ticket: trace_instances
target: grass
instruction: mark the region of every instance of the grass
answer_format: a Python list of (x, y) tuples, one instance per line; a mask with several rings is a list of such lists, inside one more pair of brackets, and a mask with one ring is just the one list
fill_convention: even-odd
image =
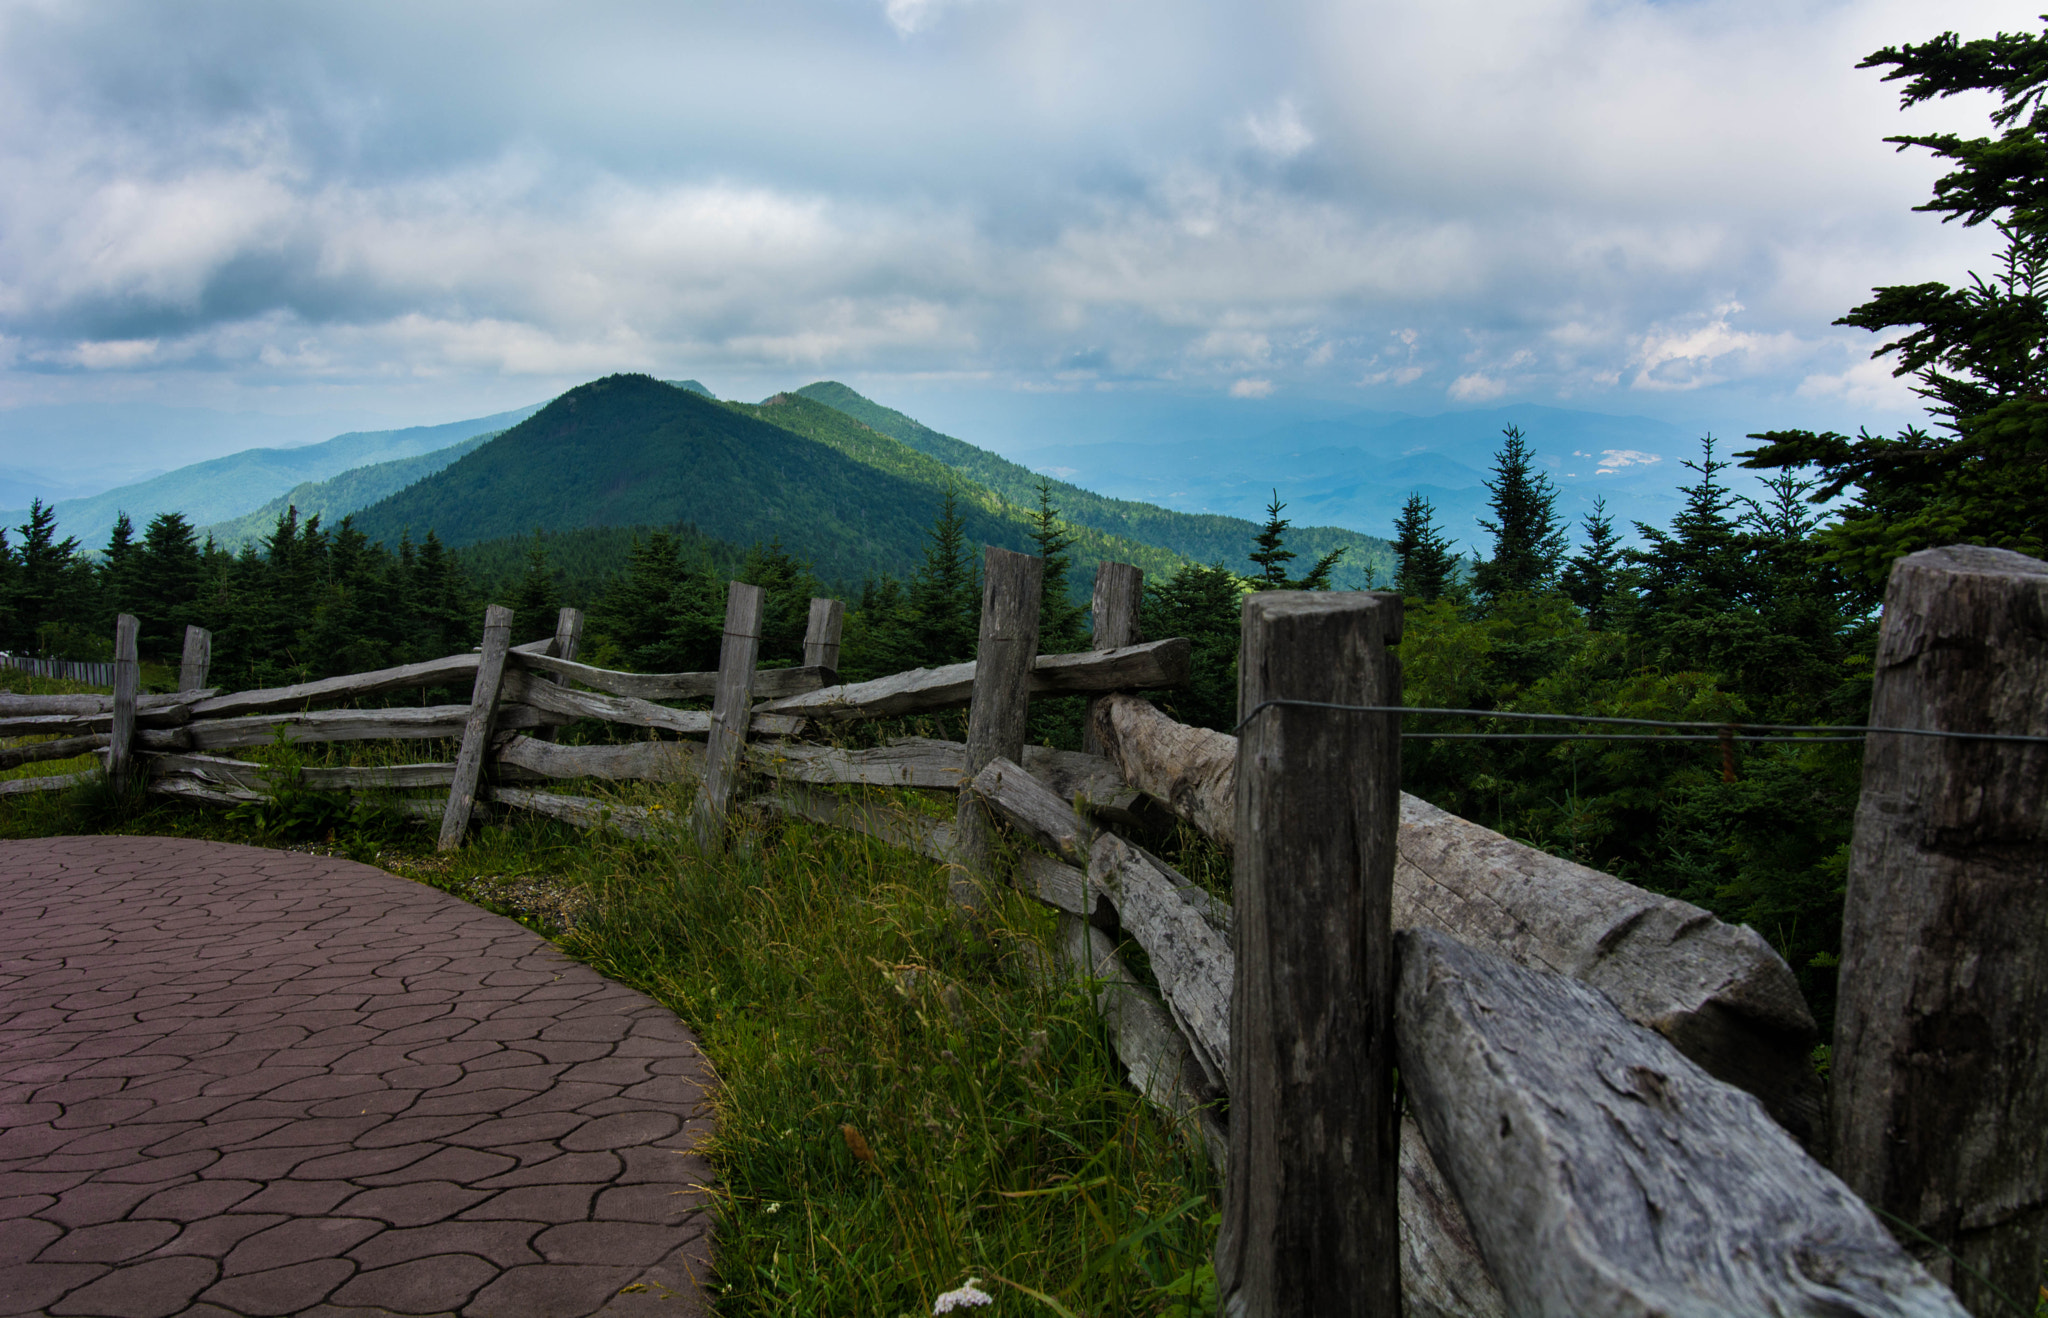
[[(955, 915), (941, 866), (864, 838), (800, 824), (744, 821), (724, 854), (703, 857), (683, 838), (634, 842), (519, 815), (483, 826), (462, 849), (436, 854), (430, 827), (374, 812), (336, 825), (323, 844), (523, 919), (608, 976), (651, 994), (697, 1031), (721, 1080), (712, 1148), (719, 1221), (714, 1300), (720, 1314), (919, 1315), (972, 1276), (997, 1299), (991, 1314), (1188, 1315), (1216, 1310), (1209, 1264), (1220, 1190), (1201, 1151), (1128, 1086), (1085, 989), (1049, 974), (1053, 914), (1006, 889), (971, 923)], [(256, 824), (220, 810), (112, 795), (103, 782), (59, 793), (0, 799), (0, 838), (83, 832), (153, 833), (258, 841)], [(583, 914), (568, 933), (497, 895), (538, 882), (583, 890)], [(432, 759), (435, 746), (303, 747), (306, 763)], [(692, 786), (634, 784), (617, 798), (686, 815)]]

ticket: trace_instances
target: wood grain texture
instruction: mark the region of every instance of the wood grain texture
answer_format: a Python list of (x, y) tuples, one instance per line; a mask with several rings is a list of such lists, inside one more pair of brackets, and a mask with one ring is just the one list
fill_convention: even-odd
[[(1762, 937), (1747, 927), (1724, 924), (1702, 909), (1532, 848), (1403, 793), (1392, 903), (1395, 928), (1432, 927), (1522, 964), (1568, 974), (1608, 992), (1630, 1019), (1656, 1029), (1712, 1074), (1758, 1095), (1781, 1123), (1810, 1146), (1818, 1137), (1822, 1121), (1820, 1088), (1809, 1059), (1817, 1029), (1791, 970)], [(1223, 802), (1235, 800), (1236, 738), (1179, 724), (1136, 696), (1111, 695), (1099, 717), (1106, 752), (1133, 784), (1227, 847), (1234, 842), (1235, 825), (1222, 814)]]
[[(682, 735), (707, 736), (712, 725), (712, 712), (700, 710), (677, 710), (636, 697), (612, 696), (567, 688), (537, 679), (535, 674), (515, 671), (506, 673), (503, 698), (565, 719), (588, 718), (628, 726), (659, 728)], [(749, 729), (754, 736), (790, 736), (802, 731), (805, 720), (792, 716), (755, 713)]]
[(501, 682), (505, 673), (513, 611), (494, 604), (487, 608), (476, 674), (437, 845), (440, 852), (458, 848), (466, 834), (494, 730)]
[[(930, 669), (917, 669), (866, 682), (829, 687), (812, 693), (770, 701), (757, 711), (797, 715), (829, 722), (890, 717), (969, 705), (974, 685), (975, 663), (962, 663)], [(1035, 697), (1179, 685), (1186, 679), (1191, 644), (1185, 638), (1172, 638), (1103, 652), (1037, 656), (1031, 672), (1030, 695)]]
[[(1092, 630), (1091, 649), (1101, 651), (1134, 644), (1141, 640), (1140, 615), (1143, 593), (1143, 571), (1130, 564), (1106, 561), (1099, 563), (1093, 590), (1091, 614)], [(1099, 698), (1091, 701), (1083, 729), (1083, 751), (1094, 754), (1105, 753), (1095, 728), (1096, 711), (1101, 702)]]
[(1952, 1295), (1909, 1258), (1849, 1188), (1805, 1154), (1754, 1098), (1705, 1074), (1655, 1033), (1627, 1021), (1600, 992), (1563, 976), (1519, 967), (1430, 930), (1402, 933), (1399, 1022), (1402, 1083), (1430, 1148), (1465, 1208), (1489, 1268), (1513, 1313), (1685, 1315), (1962, 1315)]
[(760, 587), (737, 581), (730, 583), (720, 661), (719, 683), (715, 694), (703, 771), (691, 822), (699, 847), (708, 850), (722, 845), (729, 811), (744, 768), (744, 752), (751, 712), (765, 596)]
[[(111, 715), (114, 697), (98, 695), (20, 695), (0, 691), (0, 720), (11, 726), (14, 720), (26, 718), (86, 718)], [(189, 721), (194, 702), (218, 694), (209, 690), (165, 694), (139, 694), (136, 701), (138, 726), (177, 726)]]
[(114, 660), (114, 690), (105, 766), (108, 777), (117, 792), (125, 789), (133, 776), (137, 709), (140, 681), (137, 647), (139, 623), (136, 617), (124, 613), (117, 615)]
[(615, 781), (633, 780), (675, 782), (692, 780), (700, 773), (703, 748), (696, 743), (684, 741), (643, 741), (612, 745), (566, 746), (522, 736), (500, 740), (496, 762), (501, 767), (515, 767), (552, 779), (589, 777)]
[(282, 687), (230, 693), (199, 701), (192, 709), (193, 718), (220, 719), (283, 711), (299, 711), (315, 705), (359, 698), (395, 690), (442, 686), (457, 688), (472, 685), (479, 660), (478, 654), (459, 654), (413, 664)]
[(1067, 801), (1007, 757), (997, 757), (984, 766), (970, 783), (975, 794), (1000, 817), (1032, 841), (1073, 866), (1089, 865), (1089, 851), (1097, 830), (1077, 814)]
[(99, 733), (0, 747), (0, 770), (13, 769), (26, 764), (71, 758), (107, 747), (110, 739), (107, 733)]
[(618, 806), (591, 798), (556, 794), (513, 787), (493, 786), (484, 789), (484, 795), (496, 805), (538, 813), (584, 829), (608, 829), (629, 837), (642, 838), (673, 831), (674, 823), (663, 818), (663, 812), (649, 808)]
[[(1873, 734), (1868, 740), (1849, 868), (1833, 1064), (1837, 1169), (1867, 1200), (1913, 1224), (1991, 1279), (1992, 1289), (2031, 1302), (2048, 1252), (2048, 840), (2048, 745)], [(2048, 735), (2048, 563), (2006, 551), (1958, 546), (1912, 554), (1896, 562), (1885, 598), (1870, 723), (1883, 726)], [(1953, 1283), (1974, 1312), (1991, 1313), (1996, 1300), (1959, 1269)], [(1949, 1276), (1947, 1259), (1935, 1257), (1929, 1267)]]
[[(982, 609), (966, 742), (966, 771), (972, 776), (996, 759), (1021, 760), (1028, 730), (1030, 677), (1037, 650), (1043, 559), (990, 546), (984, 549)], [(985, 904), (980, 887), (994, 881), (994, 827), (978, 797), (964, 791), (957, 803), (955, 843), (961, 863), (950, 889), (956, 906), (975, 910)]]
[(1407, 1318), (1506, 1318), (1508, 1306), (1492, 1278), (1456, 1192), (1440, 1170), (1413, 1115), (1405, 1112), (1400, 1123), (1399, 1199), (1403, 1311)]
[[(1399, 807), (1399, 729), (1396, 717), (1270, 706), (1246, 724), (1239, 749), (1233, 931), (1236, 973), (1229, 1018), (1230, 1166), (1216, 1256), (1217, 1281), (1227, 1313), (1252, 1315), (1397, 1315), (1399, 1311), (1398, 1114), (1394, 1092), (1391, 892)], [(1389, 647), (1402, 635), (1402, 601), (1390, 594), (1274, 591), (1249, 595), (1243, 605), (1239, 699), (1240, 717), (1273, 698), (1387, 706), (1401, 703), (1400, 664)]]
[(843, 602), (828, 598), (813, 598), (810, 603), (802, 662), (807, 669), (836, 672), (840, 662), (841, 639), (845, 609)]
[[(580, 609), (565, 606), (559, 609), (556, 632), (545, 654), (558, 660), (574, 662), (580, 649), (583, 626), (583, 615)], [(537, 729), (531, 735), (536, 741), (551, 742), (557, 739), (560, 728), (551, 726)], [(554, 674), (549, 677), (556, 685), (563, 685), (566, 679), (562, 675)], [(508, 652), (508, 662), (518, 663)]]
[(1228, 850), (1235, 846), (1237, 738), (1228, 734), (1178, 723), (1141, 697), (1122, 693), (1105, 696), (1091, 705), (1090, 729), (1096, 743), (1132, 786), (1154, 798)]
[[(705, 699), (716, 695), (717, 672), (651, 674), (627, 673), (564, 660), (545, 653), (517, 654), (514, 665), (529, 672), (549, 674), (607, 694), (650, 701), (665, 700)], [(806, 667), (757, 670), (755, 691), (758, 698), (791, 696), (816, 691), (837, 676), (833, 670)]]
[(1088, 879), (1113, 903), (1121, 929), (1144, 949), (1163, 998), (1215, 1089), (1236, 1092), (1231, 1064), (1233, 1032), (1232, 1003), (1236, 960), (1228, 937), (1203, 918), (1207, 896), (1159, 859), (1114, 834), (1105, 833), (1094, 839), (1088, 858)]
[(22, 795), (39, 792), (64, 790), (91, 780), (96, 775), (97, 769), (71, 773), (0, 781), (0, 796), (11, 795)]
[[(346, 767), (307, 767), (300, 771), (300, 785), (318, 791), (444, 787), (452, 783), (456, 767), (454, 761), (405, 765)], [(173, 752), (147, 753), (140, 758), (151, 777), (186, 775), (207, 783), (239, 787), (258, 792), (270, 792), (269, 771), (263, 764), (201, 754)]]
[(210, 669), (212, 638), (211, 632), (195, 625), (188, 625), (184, 635), (179, 674), (179, 691), (192, 692), (205, 688)]
[[(270, 744), (276, 728), (283, 726), (296, 743), (367, 740), (410, 740), (461, 737), (469, 708), (465, 705), (325, 710), (234, 718), (197, 720), (182, 728), (141, 731), (138, 742), (146, 749), (212, 751)], [(495, 724), (500, 730), (535, 727), (560, 718), (529, 707), (513, 706), (501, 708)]]

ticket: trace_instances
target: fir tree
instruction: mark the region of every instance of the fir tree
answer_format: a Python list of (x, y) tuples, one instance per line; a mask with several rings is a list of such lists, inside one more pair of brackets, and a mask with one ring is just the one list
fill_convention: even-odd
[(513, 637), (515, 644), (554, 636), (561, 604), (557, 581), (549, 566), (547, 549), (542, 531), (536, 527), (532, 543), (526, 552), (526, 565), (511, 599), (511, 606), (514, 610)]
[(90, 571), (80, 554), (76, 537), (57, 538), (54, 512), (38, 498), (32, 500), (28, 521), (17, 527), (22, 542), (15, 555), (14, 587), (5, 612), (6, 646), (16, 652), (42, 652), (63, 644), (64, 628), (82, 604), (83, 586)]
[(1288, 576), (1287, 565), (1299, 555), (1284, 547), (1285, 534), (1292, 522), (1279, 516), (1285, 506), (1278, 498), (1276, 489), (1267, 510), (1267, 520), (1255, 537), (1254, 546), (1248, 556), (1259, 572), (1253, 579), (1253, 588), (1261, 591), (1278, 589), (1325, 590), (1329, 588), (1333, 570), (1345, 550), (1341, 547), (1321, 557), (1306, 575), (1298, 579)]
[(1237, 667), (1244, 580), (1220, 564), (1207, 567), (1190, 565), (1165, 582), (1146, 582), (1140, 615), (1141, 634), (1152, 637), (1186, 637), (1191, 641), (1190, 676), (1187, 685), (1159, 695), (1160, 703), (1182, 722), (1222, 730), (1233, 728), (1237, 717)]
[(1404, 598), (1430, 603), (1442, 598), (1450, 588), (1456, 564), (1451, 542), (1441, 535), (1434, 522), (1434, 508), (1420, 493), (1411, 493), (1395, 525), (1394, 547), (1397, 559), (1394, 588)]
[(1653, 613), (1677, 612), (1695, 616), (1724, 612), (1743, 599), (1752, 583), (1748, 560), (1749, 546), (1734, 511), (1743, 504), (1718, 475), (1730, 465), (1716, 458), (1714, 437), (1702, 437), (1702, 460), (1683, 462), (1698, 478), (1681, 489), (1685, 502), (1668, 533), (1640, 522), (1634, 523), (1646, 547), (1627, 551), (1627, 558), (1641, 567), (1645, 606)]
[(118, 511), (99, 570), (102, 604), (99, 626), (110, 631), (117, 615), (123, 612), (132, 612), (138, 598), (132, 578), (135, 547), (132, 520), (125, 511)]
[(1479, 525), (1495, 538), (1492, 558), (1474, 565), (1472, 586), (1481, 598), (1491, 603), (1509, 594), (1541, 591), (1553, 585), (1567, 546), (1566, 534), (1555, 511), (1557, 492), (1546, 474), (1535, 469), (1534, 456), (1521, 429), (1511, 425), (1502, 432), (1506, 441), (1495, 456), (1494, 479), (1485, 482), (1495, 520), (1480, 519)]
[(1039, 630), (1041, 653), (1077, 653), (1086, 647), (1087, 642), (1083, 624), (1088, 611), (1072, 599), (1070, 547), (1076, 542), (1060, 519), (1058, 509), (1053, 505), (1051, 481), (1042, 479), (1037, 483), (1038, 506), (1033, 515), (1032, 537), (1038, 556), (1043, 560)]
[(185, 627), (196, 620), (196, 609), (203, 586), (203, 566), (193, 528), (181, 513), (167, 512), (152, 518), (129, 566), (140, 631), (138, 644), (144, 653), (166, 658), (181, 653)]
[(1585, 614), (1590, 628), (1605, 631), (1610, 623), (1623, 555), (1619, 539), (1614, 531), (1612, 517), (1605, 511), (1605, 499), (1596, 499), (1593, 510), (1581, 521), (1585, 539), (1582, 549), (1569, 560), (1562, 575), (1561, 584), (1566, 594)]

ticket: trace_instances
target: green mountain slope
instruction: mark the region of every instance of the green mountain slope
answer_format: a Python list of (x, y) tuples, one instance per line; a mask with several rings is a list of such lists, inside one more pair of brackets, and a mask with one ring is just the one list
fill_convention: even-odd
[(491, 431), (428, 453), (355, 468), (323, 481), (304, 482), (246, 515), (200, 528), (199, 537), (210, 536), (229, 552), (239, 552), (244, 544), (261, 541), (273, 533), (279, 518), (295, 506), (302, 520), (318, 514), (328, 528), (337, 524), (344, 516), (367, 507), (444, 468), (503, 431)]
[[(820, 578), (846, 584), (879, 572), (907, 575), (920, 559), (924, 534), (939, 513), (945, 486), (857, 460), (834, 447), (644, 375), (617, 375), (570, 390), (527, 420), (432, 475), (358, 513), (355, 522), (371, 539), (393, 544), (407, 528), (417, 537), (431, 527), (451, 547), (529, 534), (537, 527), (560, 533), (586, 527), (689, 524), (702, 534), (741, 545), (776, 539), (811, 559)], [(1029, 545), (1024, 521), (962, 497), (970, 540), (1016, 549)]]
[[(1246, 555), (1259, 528), (1248, 520), (1220, 515), (1177, 512), (1146, 503), (1111, 498), (1052, 479), (1053, 499), (1067, 520), (1105, 534), (1167, 550), (1180, 557), (1204, 563), (1219, 562), (1243, 574), (1254, 570)], [(889, 436), (1016, 504), (1035, 505), (1037, 484), (1045, 477), (998, 455), (928, 428), (915, 419), (869, 400), (843, 384), (827, 381), (807, 385), (795, 393), (837, 410), (877, 432)], [(1341, 546), (1347, 549), (1333, 578), (1339, 589), (1365, 589), (1368, 569), (1375, 569), (1381, 586), (1392, 579), (1392, 547), (1383, 539), (1336, 527), (1293, 527), (1286, 542), (1300, 557), (1294, 565), (1303, 570), (1319, 556)]]
[[(177, 469), (155, 478), (81, 499), (58, 501), (54, 506), (61, 535), (75, 535), (87, 550), (103, 547), (118, 514), (126, 511), (139, 534), (154, 515), (180, 511), (196, 527), (241, 516), (304, 482), (324, 480), (354, 468), (434, 451), (482, 433), (500, 430), (524, 420), (539, 408), (531, 407), (472, 420), (378, 432), (352, 432), (318, 444), (286, 449), (253, 449)], [(26, 519), (26, 511), (0, 514), (0, 524), (13, 525)]]

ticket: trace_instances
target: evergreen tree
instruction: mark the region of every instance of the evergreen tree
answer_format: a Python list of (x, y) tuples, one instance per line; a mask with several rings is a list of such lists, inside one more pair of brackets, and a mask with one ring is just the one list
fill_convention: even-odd
[(132, 520), (125, 511), (118, 511), (99, 569), (102, 605), (99, 622), (102, 629), (111, 630), (115, 619), (122, 612), (134, 612), (138, 597), (133, 580), (133, 556), (135, 549)]
[(1042, 479), (1037, 483), (1038, 506), (1033, 515), (1032, 537), (1037, 554), (1043, 561), (1039, 632), (1041, 653), (1076, 653), (1088, 646), (1084, 625), (1089, 610), (1072, 599), (1070, 548), (1076, 540), (1061, 520), (1052, 499), (1051, 481)]
[(1697, 616), (1725, 612), (1741, 600), (1752, 583), (1748, 562), (1749, 546), (1734, 511), (1742, 505), (1718, 474), (1730, 465), (1716, 458), (1714, 437), (1702, 437), (1702, 460), (1683, 462), (1699, 479), (1681, 488), (1685, 503), (1668, 533), (1640, 522), (1634, 523), (1647, 547), (1627, 550), (1627, 558), (1642, 568), (1643, 604), (1653, 614)]
[(162, 658), (181, 654), (185, 627), (196, 620), (196, 609), (203, 587), (203, 566), (193, 529), (181, 513), (169, 512), (152, 517), (141, 544), (134, 552), (128, 570), (132, 575), (133, 611), (140, 621), (139, 645), (143, 653)]
[(1492, 558), (1474, 564), (1472, 586), (1479, 596), (1490, 603), (1510, 594), (1542, 591), (1553, 586), (1568, 543), (1555, 508), (1557, 492), (1547, 475), (1535, 469), (1534, 456), (1521, 429), (1511, 425), (1503, 431), (1505, 442), (1495, 457), (1494, 478), (1485, 483), (1495, 520), (1480, 519), (1479, 525), (1495, 538)]
[(1604, 498), (1600, 498), (1582, 522), (1585, 539), (1582, 549), (1569, 560), (1562, 574), (1561, 585), (1567, 595), (1585, 614), (1589, 628), (1597, 631), (1608, 629), (1616, 593), (1619, 588), (1623, 549), (1614, 531), (1612, 518), (1606, 511)]
[(547, 548), (542, 532), (536, 527), (532, 543), (526, 552), (526, 567), (511, 598), (511, 606), (514, 610), (513, 637), (516, 644), (553, 636), (556, 630), (561, 605), (560, 594), (554, 573), (549, 568)]
[(1873, 599), (1896, 556), (1959, 540), (2040, 555), (2048, 548), (2048, 260), (2048, 34), (2008, 34), (1963, 43), (1952, 31), (1925, 43), (1878, 50), (1858, 67), (1889, 67), (1885, 81), (1905, 80), (1901, 107), (1973, 92), (1991, 92), (2000, 102), (1990, 117), (2000, 136), (1967, 138), (1951, 133), (1890, 137), (1890, 143), (1926, 148), (1953, 165), (1920, 208), (1972, 226), (1990, 221), (2004, 238), (1999, 270), (1990, 280), (1973, 273), (1964, 288), (1934, 282), (1874, 288), (1873, 297), (1836, 322), (1879, 332), (1910, 330), (1875, 350), (1874, 358), (1896, 354), (1895, 376), (1913, 375), (1939, 422), (1935, 434), (1911, 427), (1895, 438), (1788, 430), (1753, 434), (1764, 445), (1743, 455), (1750, 468), (1816, 468), (1821, 502), (1853, 489), (1853, 502), (1819, 536), (1830, 557), (1858, 577)]
[[(53, 653), (73, 644), (72, 624), (87, 621), (79, 615), (91, 569), (79, 552), (76, 537), (57, 538), (54, 512), (38, 498), (32, 500), (28, 521), (16, 528), (22, 539), (14, 558), (16, 566), (14, 586), (5, 615), (5, 647), (16, 653)], [(82, 633), (75, 640), (84, 642)]]
[(1332, 573), (1344, 550), (1340, 547), (1319, 558), (1307, 574), (1298, 579), (1288, 576), (1287, 565), (1298, 556), (1284, 547), (1285, 532), (1292, 523), (1279, 515), (1285, 506), (1278, 498), (1276, 489), (1267, 510), (1267, 520), (1255, 537), (1254, 546), (1247, 556), (1259, 571), (1253, 579), (1253, 588), (1260, 591), (1277, 589), (1324, 590), (1329, 589)]
[[(757, 543), (748, 552), (737, 579), (762, 588), (765, 593), (760, 655), (763, 663), (778, 664), (799, 664), (808, 627), (810, 599), (824, 595), (824, 588), (813, 573), (809, 561), (792, 555), (776, 536), (766, 548)], [(723, 632), (721, 599), (719, 635)]]
[(1395, 525), (1394, 547), (1397, 559), (1394, 588), (1403, 598), (1432, 603), (1444, 596), (1451, 586), (1456, 563), (1451, 543), (1440, 534), (1434, 522), (1434, 508), (1420, 493), (1411, 493)]
[(917, 663), (928, 667), (973, 659), (979, 623), (980, 591), (976, 562), (966, 541), (964, 517), (959, 510), (955, 490), (947, 487), (938, 518), (928, 533), (924, 558), (908, 585), (907, 622), (911, 647)]
[(1140, 615), (1141, 634), (1151, 637), (1186, 637), (1191, 641), (1190, 680), (1185, 686), (1158, 694), (1160, 704), (1182, 722), (1222, 730), (1233, 729), (1237, 716), (1238, 654), (1245, 580), (1219, 564), (1208, 567), (1190, 565), (1165, 582), (1146, 582)]

